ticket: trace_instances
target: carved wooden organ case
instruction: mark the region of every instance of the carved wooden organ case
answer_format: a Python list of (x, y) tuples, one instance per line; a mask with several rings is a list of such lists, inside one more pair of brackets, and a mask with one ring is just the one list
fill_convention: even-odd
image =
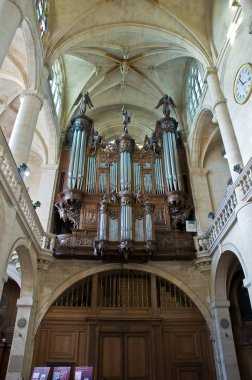
[(58, 194), (55, 201), (55, 231), (57, 235), (55, 253), (56, 258), (101, 259), (112, 262), (160, 260), (190, 260), (195, 257), (192, 233), (185, 232), (185, 221), (193, 218), (192, 200), (185, 152), (177, 128), (177, 121), (167, 116), (157, 122), (155, 130), (150, 137), (146, 136), (142, 147), (137, 145), (126, 129), (121, 137), (107, 144), (94, 128), (92, 120), (85, 115), (75, 117), (72, 121), (70, 144), (65, 144), (62, 153), (58, 185)]

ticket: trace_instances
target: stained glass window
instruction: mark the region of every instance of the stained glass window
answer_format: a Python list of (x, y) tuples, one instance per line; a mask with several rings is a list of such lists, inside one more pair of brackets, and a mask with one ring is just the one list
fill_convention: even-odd
[(187, 85), (188, 89), (188, 104), (189, 112), (191, 120), (193, 120), (199, 105), (200, 100), (202, 93), (203, 83), (201, 75), (198, 66), (194, 63), (193, 63), (190, 68), (188, 77), (188, 81)]
[(34, 2), (36, 10), (37, 17), (39, 25), (39, 29), (41, 38), (46, 31), (47, 27), (47, 23), (48, 5), (48, 0), (34, 0)]

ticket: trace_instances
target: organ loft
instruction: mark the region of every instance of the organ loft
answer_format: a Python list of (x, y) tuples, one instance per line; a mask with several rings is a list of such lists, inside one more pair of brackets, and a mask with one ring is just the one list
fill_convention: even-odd
[(107, 142), (98, 133), (92, 120), (86, 114), (86, 106), (94, 107), (87, 92), (81, 99), (78, 113), (72, 120), (62, 153), (57, 195), (55, 201), (55, 231), (57, 236), (55, 251), (55, 258), (72, 258), (102, 260), (110, 262), (145, 262), (149, 260), (191, 260), (195, 258), (195, 252), (192, 232), (186, 232), (186, 222), (193, 223), (194, 213), (185, 151), (183, 147), (177, 121), (170, 116), (170, 107), (175, 107), (173, 100), (167, 94), (161, 98), (156, 108), (163, 106), (163, 117), (156, 122), (155, 130), (151, 136), (146, 136), (141, 146), (130, 135), (130, 117), (126, 108), (122, 106), (122, 135), (114, 140)]

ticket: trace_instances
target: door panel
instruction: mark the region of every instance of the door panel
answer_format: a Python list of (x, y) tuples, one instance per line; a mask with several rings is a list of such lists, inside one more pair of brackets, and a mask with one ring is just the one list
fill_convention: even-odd
[(99, 378), (103, 377), (107, 380), (150, 380), (150, 365), (149, 338), (148, 334), (134, 333), (125, 333), (119, 334), (115, 333), (100, 333), (99, 362)]
[(149, 379), (149, 361), (150, 363), (149, 353), (148, 336), (144, 335), (140, 335), (134, 334), (136, 335), (125, 335), (125, 360), (126, 376), (127, 380), (145, 380)]
[(108, 380), (123, 380), (123, 365), (122, 361), (123, 355), (123, 346), (122, 348), (123, 340), (123, 335), (116, 335), (108, 334), (110, 335), (101, 334), (100, 339), (100, 360), (101, 376), (99, 377), (104, 377)]
[(187, 365), (183, 366), (179, 365), (176, 365), (175, 368), (175, 379), (173, 380), (202, 380), (203, 378), (202, 374), (201, 367), (200, 365)]

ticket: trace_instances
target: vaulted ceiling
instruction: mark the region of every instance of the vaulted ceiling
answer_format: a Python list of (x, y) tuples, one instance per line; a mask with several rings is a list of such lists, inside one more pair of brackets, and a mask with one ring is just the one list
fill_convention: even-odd
[[(211, 27), (212, 1), (193, 0), (189, 1), (175, 0), (51, 0), (48, 17), (48, 30), (43, 39), (46, 65), (50, 68), (55, 60), (59, 59), (63, 67), (65, 83), (61, 127), (66, 130), (76, 109), (75, 102), (80, 92), (89, 91), (94, 107), (87, 110), (87, 115), (94, 120), (95, 127), (106, 140), (122, 134), (122, 122), (121, 111), (123, 104), (132, 116), (132, 121), (129, 127), (129, 133), (140, 143), (155, 127), (156, 121), (162, 117), (162, 109), (154, 109), (163, 94), (168, 93), (174, 100), (177, 107), (173, 114), (183, 127), (183, 111), (185, 107), (185, 83), (188, 65), (193, 58), (205, 65), (210, 65), (212, 48)], [(24, 41), (21, 41), (21, 31), (16, 35), (12, 50), (21, 59), (17, 67), (22, 67), (7, 95), (9, 99), (16, 96), (27, 83), (28, 68), (27, 59), (23, 53)], [(10, 56), (5, 62), (2, 71), (8, 71), (13, 63)], [(7, 119), (6, 124), (11, 122)]]
[(66, 1), (56, 0), (50, 20), (50, 35), (45, 44), (46, 52), (46, 59), (49, 66), (53, 63), (56, 58), (62, 58), (67, 86), (67, 92), (64, 100), (65, 110), (63, 122), (63, 129), (67, 126), (75, 110), (74, 103), (80, 92), (89, 91), (94, 107), (86, 113), (94, 120), (95, 126), (105, 139), (113, 138), (122, 131), (121, 107), (124, 105), (132, 116), (132, 122), (128, 129), (131, 135), (140, 142), (148, 134), (154, 129), (156, 122), (162, 115), (162, 110), (154, 110), (162, 94), (168, 93), (174, 100), (177, 107), (174, 116), (182, 122), (182, 112), (184, 105), (184, 95), (185, 79), (188, 62), (194, 58), (206, 64), (210, 59), (210, 26), (211, 2), (199, 0), (194, 0), (189, 2), (174, 0), (97, 0), (88, 1), (78, 0)]

